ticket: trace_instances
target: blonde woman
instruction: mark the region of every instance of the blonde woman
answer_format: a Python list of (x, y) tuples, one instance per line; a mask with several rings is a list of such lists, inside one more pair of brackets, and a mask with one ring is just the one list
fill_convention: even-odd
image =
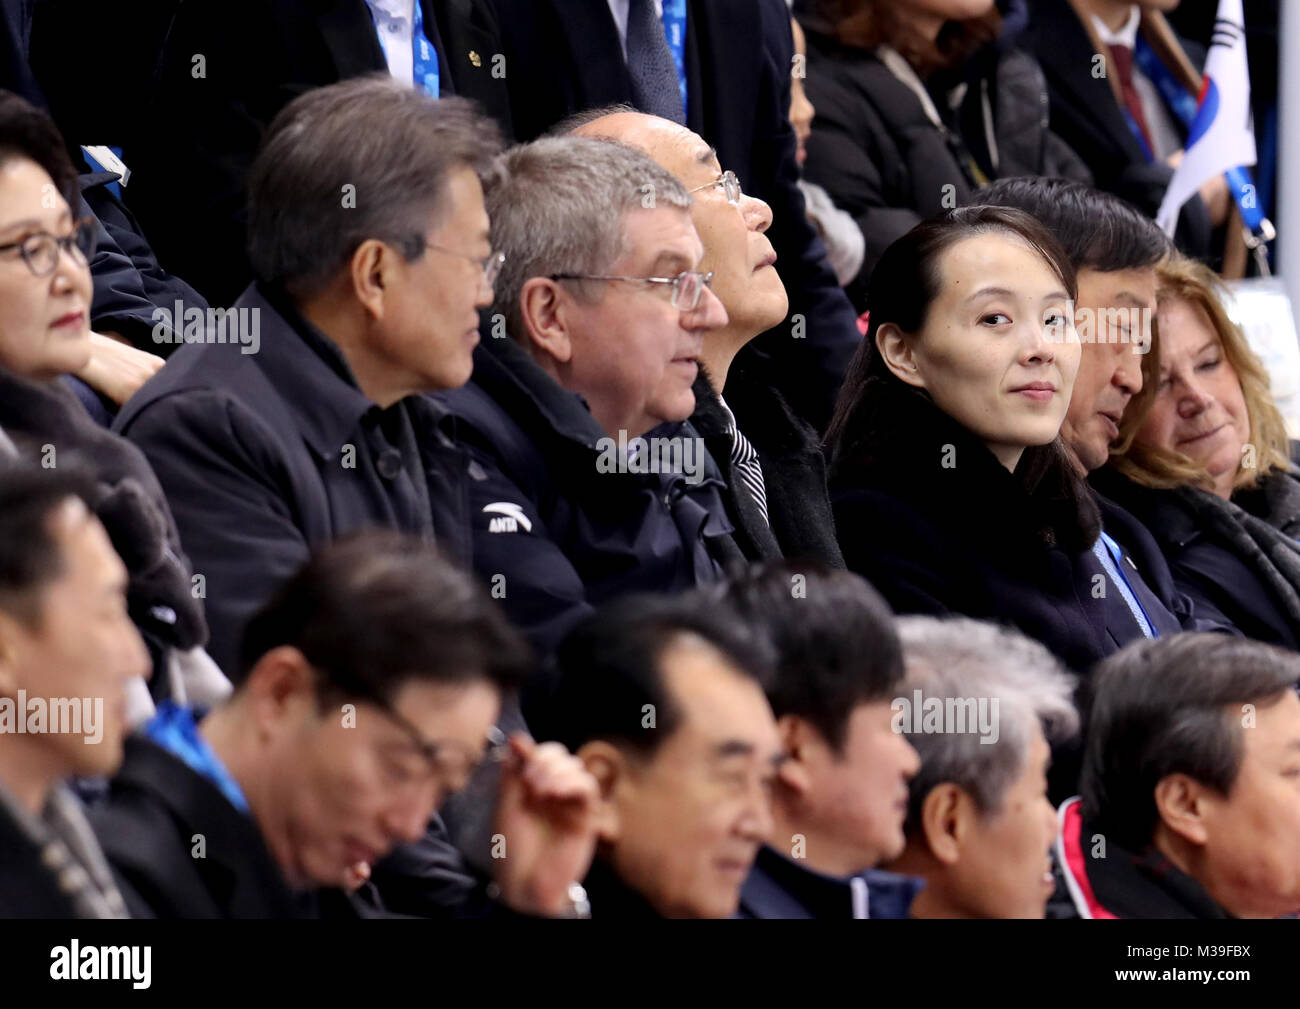
[(1219, 282), (1207, 268), (1189, 259), (1174, 258), (1159, 269), (1157, 321), (1161, 364), (1154, 396), (1145, 412), (1125, 415), (1119, 448), (1107, 470), (1094, 476), (1093, 484), (1144, 522), (1163, 548), (1177, 584), (1209, 618), (1224, 617), (1251, 638), (1300, 648), (1300, 488), (1283, 420), (1272, 402), (1266, 370), (1224, 308)]

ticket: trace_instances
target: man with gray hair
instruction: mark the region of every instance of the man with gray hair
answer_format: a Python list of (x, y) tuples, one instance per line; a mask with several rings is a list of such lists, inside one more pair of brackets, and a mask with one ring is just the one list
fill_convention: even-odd
[[(249, 254), (258, 279), (199, 343), (186, 343), (120, 413), (114, 426), (143, 449), (165, 490), (194, 569), (194, 592), (206, 600), (213, 656), (227, 671), (233, 666), (244, 624), (305, 561), (314, 546), (363, 527), (382, 527), (436, 540), (450, 556), (466, 558), (469, 520), (463, 511), (470, 460), (450, 437), (446, 412), (422, 393), (463, 385), (471, 371), (480, 307), (488, 306), (500, 259), (491, 250), (479, 175), (499, 150), (495, 128), (463, 99), (436, 100), (387, 77), (356, 79), (308, 92), (287, 105), (274, 120), (251, 172), (249, 206)], [(232, 315), (242, 338), (229, 343)]]
[(695, 409), (693, 389), (704, 332), (727, 324), (726, 312), (697, 268), (704, 253), (689, 212), (691, 197), (678, 180), (645, 155), (620, 144), (577, 138), (547, 138), (507, 151), (485, 186), (494, 247), (506, 255), (487, 336), (475, 351), (473, 381), (444, 397), (482, 471), (470, 487), (475, 565), (517, 623), (545, 653), (596, 604), (635, 591), (671, 592), (717, 580), (725, 562), (739, 558), (719, 493), (722, 483), (702, 441), (686, 421)]
[(1050, 743), (1075, 734), (1079, 721), (1072, 699), (1076, 680), (1045, 647), (1014, 630), (966, 618), (904, 616), (897, 620), (907, 676), (892, 704), (895, 731), (904, 732), (921, 757), (921, 770), (910, 782), (904, 854), (886, 868), (926, 879), (926, 886), (911, 906), (915, 918), (961, 917), (1042, 918), (1055, 888), (1050, 851), (1057, 832), (1056, 815), (1046, 793)]

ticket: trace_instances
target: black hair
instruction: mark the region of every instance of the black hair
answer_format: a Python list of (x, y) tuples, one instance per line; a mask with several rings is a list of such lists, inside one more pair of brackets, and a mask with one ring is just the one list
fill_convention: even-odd
[(725, 599), (749, 625), (759, 628), (770, 637), (776, 656), (775, 672), (767, 692), (775, 716), (796, 715), (811, 723), (833, 749), (841, 750), (853, 709), (861, 704), (890, 698), (904, 678), (903, 656), (891, 609), (882, 596), (861, 576), (816, 562), (786, 560), (746, 566), (724, 585)]
[(0, 89), (0, 166), (16, 158), (28, 158), (44, 169), (71, 209), (75, 218), (80, 201), (78, 173), (69, 155), (63, 136), (50, 116), (17, 94)]
[(402, 686), (412, 680), (459, 684), (487, 680), (504, 692), (518, 688), (530, 669), (529, 651), (484, 588), (425, 541), (389, 532), (364, 532), (322, 546), (248, 625), (244, 634), (235, 683), (241, 685), (263, 655), (280, 645), (297, 648), (318, 673), (321, 700), (340, 696), (391, 704)]
[[(680, 727), (683, 715), (665, 680), (662, 660), (665, 653), (684, 639), (694, 636), (709, 644), (739, 674), (766, 690), (772, 667), (772, 651), (765, 638), (749, 629), (730, 611), (693, 591), (674, 596), (633, 595), (613, 602), (579, 624), (558, 646), (548, 676), (547, 689), (525, 697), (525, 716), (537, 739), (557, 740), (573, 752), (595, 738), (619, 745), (647, 758)], [(652, 725), (646, 718), (647, 710), (655, 713)]]
[(39, 595), (44, 586), (61, 576), (65, 569), (63, 553), (49, 525), (50, 515), (68, 499), (80, 499), (92, 513), (96, 496), (95, 484), (88, 474), (77, 468), (62, 465), (57, 469), (43, 469), (27, 463), (0, 461), (0, 608), (28, 624), (37, 624), (40, 618)]
[[(894, 437), (898, 423), (891, 406), (897, 400), (880, 394), (883, 389), (915, 395), (934, 405), (927, 392), (909, 387), (892, 373), (875, 343), (880, 327), (890, 322), (907, 334), (917, 334), (924, 326), (931, 307), (942, 291), (941, 258), (958, 242), (985, 234), (1003, 234), (1027, 244), (1057, 277), (1071, 300), (1077, 296), (1077, 274), (1071, 259), (1052, 233), (1025, 212), (1008, 207), (972, 206), (957, 208), (925, 220), (887, 247), (872, 273), (867, 296), (869, 327), (851, 362), (824, 440), (830, 457), (829, 474), (832, 480), (858, 467), (880, 441)], [(1087, 546), (1097, 539), (1101, 517), (1095, 499), (1059, 436), (1045, 445), (1027, 447), (1014, 474), (1028, 492), (1044, 500), (1067, 502), (1074, 514), (1075, 533), (1069, 542)]]
[(1169, 775), (1182, 773), (1226, 796), (1231, 791), (1242, 763), (1242, 704), (1269, 707), (1300, 682), (1300, 655), (1271, 645), (1231, 636), (1207, 633), (1185, 633), (1171, 637), (1135, 643), (1107, 658), (1095, 668), (1088, 691), (1088, 723), (1080, 785), (1085, 819), (1123, 846), (1138, 853), (1150, 844), (1159, 818), (1153, 794), (1158, 783)]
[(973, 203), (1018, 209), (1032, 216), (1052, 233), (1061, 244), (1077, 271), (1087, 269), (1105, 272), (1155, 268), (1173, 249), (1172, 243), (1152, 219), (1121, 198), (1075, 181), (1059, 178), (1018, 177), (998, 180), (977, 191), (972, 198)]

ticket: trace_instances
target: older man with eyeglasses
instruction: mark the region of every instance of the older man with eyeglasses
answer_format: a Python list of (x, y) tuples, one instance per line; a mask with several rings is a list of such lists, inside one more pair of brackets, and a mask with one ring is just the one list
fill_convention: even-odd
[(547, 138), (509, 150), (485, 185), (493, 247), (506, 254), (486, 335), (475, 352), (473, 380), (463, 388), (441, 395), (459, 421), (458, 434), (482, 466), (482, 478), (471, 482), (474, 564), (516, 623), (542, 652), (549, 651), (577, 621), (606, 599), (637, 591), (671, 592), (716, 580), (727, 561), (739, 558), (719, 492), (725, 489), (716, 465), (687, 421), (697, 406), (693, 390), (707, 336), (727, 324), (727, 313), (710, 287), (714, 274), (700, 271), (704, 250), (691, 217), (692, 197), (678, 180), (640, 152), (621, 145), (576, 138)]
[(620, 106), (584, 112), (556, 128), (556, 133), (615, 141), (642, 150), (679, 179), (695, 197), (690, 213), (705, 250), (701, 268), (712, 273), (712, 288), (727, 311), (728, 324), (704, 334), (700, 376), (695, 381), (696, 408), (690, 421), (719, 465), (727, 486), (724, 499), (738, 546), (749, 560), (770, 560), (786, 556), (815, 559), (834, 567), (843, 567), (826, 488), (825, 464), (817, 433), (798, 416), (762, 369), (755, 370), (740, 352), (760, 334), (779, 324), (788, 310), (787, 294), (768, 232), (773, 223), (773, 210), (762, 200), (743, 192), (736, 175), (719, 164), (717, 152), (696, 133), (673, 121)]

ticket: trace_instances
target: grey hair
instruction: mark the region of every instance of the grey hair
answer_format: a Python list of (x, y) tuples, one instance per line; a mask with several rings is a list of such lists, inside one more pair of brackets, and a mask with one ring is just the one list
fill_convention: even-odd
[[(670, 206), (688, 212), (693, 198), (676, 178), (643, 153), (614, 141), (569, 137), (546, 137), (508, 150), (484, 184), (494, 250), (505, 253), (506, 261), (495, 286), (495, 311), (505, 315), (509, 331), (516, 339), (523, 340), (519, 302), (521, 289), (529, 278), (559, 274), (605, 274), (626, 250), (625, 221), (630, 210)], [(584, 284), (573, 289), (582, 297)]]
[(298, 298), (322, 289), (366, 239), (377, 239), (395, 246), (409, 262), (423, 256), (430, 219), (440, 220), (448, 213), (447, 184), (449, 172), (467, 166), (482, 176), (502, 147), (498, 127), (465, 98), (434, 99), (386, 74), (351, 79), (307, 92), (286, 106), (273, 120), (249, 175), (248, 250), (254, 273), (261, 281), (280, 284)]
[(1000, 810), (1008, 787), (1024, 769), (1035, 720), (1049, 741), (1067, 738), (1078, 732), (1079, 717), (1072, 698), (1078, 680), (1041, 644), (1012, 629), (963, 617), (904, 616), (897, 619), (907, 673), (899, 695), (910, 700), (918, 688), (925, 699), (985, 699), (991, 710), (996, 699), (997, 741), (984, 743), (976, 731), (907, 732), (907, 737), (921, 757), (921, 768), (910, 784), (906, 829), (909, 835), (919, 828), (923, 801), (933, 788), (944, 783), (956, 784), (971, 796), (982, 813), (991, 815)]

